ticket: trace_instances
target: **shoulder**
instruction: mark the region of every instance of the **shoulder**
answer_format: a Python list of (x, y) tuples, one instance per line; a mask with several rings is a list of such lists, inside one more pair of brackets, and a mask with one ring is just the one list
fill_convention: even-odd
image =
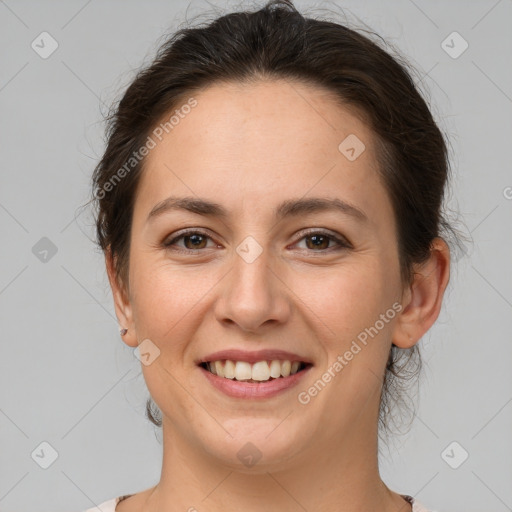
[[(88, 509), (82, 512), (97, 512), (98, 508), (102, 512), (115, 512), (117, 504), (121, 501), (133, 495), (124, 496), (113, 498), (103, 502), (95, 507)], [(410, 496), (406, 495), (401, 496), (412, 505), (412, 512), (436, 512), (434, 511), (430, 511), (425, 507), (421, 503)]]

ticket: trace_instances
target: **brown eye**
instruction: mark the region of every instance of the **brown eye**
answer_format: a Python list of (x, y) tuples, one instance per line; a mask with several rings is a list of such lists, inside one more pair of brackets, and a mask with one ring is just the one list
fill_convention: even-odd
[[(205, 247), (205, 242), (208, 238), (200, 234), (194, 234), (192, 235), (187, 235), (182, 237), (184, 241), (184, 244), (187, 249), (201, 249)], [(188, 246), (187, 242), (190, 242), (191, 246)]]
[[(163, 247), (171, 249), (173, 245), (178, 247), (175, 250), (184, 252), (198, 250), (207, 248), (207, 243), (212, 238), (205, 233), (198, 231), (187, 231), (189, 232), (184, 232), (170, 240), (163, 243)], [(179, 246), (176, 242), (183, 240), (183, 245)]]
[(310, 249), (327, 249), (332, 238), (325, 235), (319, 234), (309, 235), (303, 238), (312, 242), (309, 245), (306, 241), (306, 246)]
[[(331, 250), (338, 250), (352, 248), (351, 244), (343, 238), (339, 238), (330, 233), (319, 231), (312, 231), (305, 234), (299, 241), (305, 240), (305, 248), (312, 252), (331, 252)], [(332, 246), (331, 242), (333, 242), (335, 247)]]

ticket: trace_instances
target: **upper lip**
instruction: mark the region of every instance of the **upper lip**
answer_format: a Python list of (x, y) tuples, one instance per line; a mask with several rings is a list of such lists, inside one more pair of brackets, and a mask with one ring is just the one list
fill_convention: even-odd
[(260, 361), (283, 360), (298, 361), (310, 364), (312, 364), (311, 360), (307, 357), (286, 351), (277, 349), (270, 349), (255, 351), (246, 351), (238, 349), (227, 349), (212, 353), (204, 357), (197, 361), (197, 364), (208, 362), (223, 360), (242, 361), (250, 363), (255, 363)]

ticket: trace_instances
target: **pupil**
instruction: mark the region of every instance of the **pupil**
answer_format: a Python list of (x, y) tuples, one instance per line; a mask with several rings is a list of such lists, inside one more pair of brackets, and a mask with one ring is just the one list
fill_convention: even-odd
[(198, 235), (196, 234), (194, 235), (189, 235), (187, 238), (191, 241), (194, 246), (200, 245), (202, 241), (202, 235)]
[(321, 235), (311, 235), (310, 238), (313, 242), (314, 247), (320, 247), (322, 244), (322, 242), (326, 242), (324, 241), (328, 239), (325, 236)]

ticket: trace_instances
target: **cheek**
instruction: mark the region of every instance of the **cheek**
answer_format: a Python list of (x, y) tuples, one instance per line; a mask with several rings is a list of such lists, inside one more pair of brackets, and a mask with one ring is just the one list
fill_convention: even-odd
[(184, 330), (192, 328), (197, 317), (196, 310), (201, 308), (201, 303), (205, 298), (205, 294), (212, 286), (207, 275), (203, 272), (190, 268), (186, 270), (171, 265), (167, 262), (153, 259), (148, 256), (145, 261), (141, 258), (133, 263), (133, 276), (132, 287), (134, 291), (132, 305), (139, 339), (149, 338), (163, 350), (176, 352), (180, 350), (185, 343)]
[(141, 365), (147, 387), (155, 402), (166, 416), (172, 417), (185, 414), (186, 409), (194, 407), (183, 393), (184, 372), (189, 371), (192, 363), (187, 351), (190, 343), (204, 318), (204, 304), (207, 299), (205, 295), (212, 286), (205, 272), (179, 269), (161, 261), (151, 261), (148, 257), (134, 263), (133, 302), (134, 319), (137, 330), (137, 336), (140, 341), (148, 339), (156, 346), (158, 356), (148, 365)]
[(314, 279), (307, 278), (297, 279), (294, 287), (298, 296), (310, 310), (314, 312), (319, 319), (325, 333), (324, 339), (329, 345), (330, 352), (344, 350), (347, 344), (366, 328), (375, 323), (381, 313), (385, 312), (392, 304), (392, 290), (378, 261), (367, 257), (366, 261), (326, 272), (323, 279), (319, 280), (317, 275)]
[(394, 274), (393, 269), (387, 269), (382, 259), (369, 257), (366, 262), (331, 275), (328, 286), (315, 308), (323, 322), (329, 327), (328, 333), (322, 341), (328, 362), (324, 370), (336, 374), (329, 392), (325, 394), (325, 400), (333, 393), (339, 403), (347, 403), (356, 410), (378, 389), (379, 377), (384, 369), (389, 351), (392, 328), (396, 314), (392, 306), (396, 301)]

